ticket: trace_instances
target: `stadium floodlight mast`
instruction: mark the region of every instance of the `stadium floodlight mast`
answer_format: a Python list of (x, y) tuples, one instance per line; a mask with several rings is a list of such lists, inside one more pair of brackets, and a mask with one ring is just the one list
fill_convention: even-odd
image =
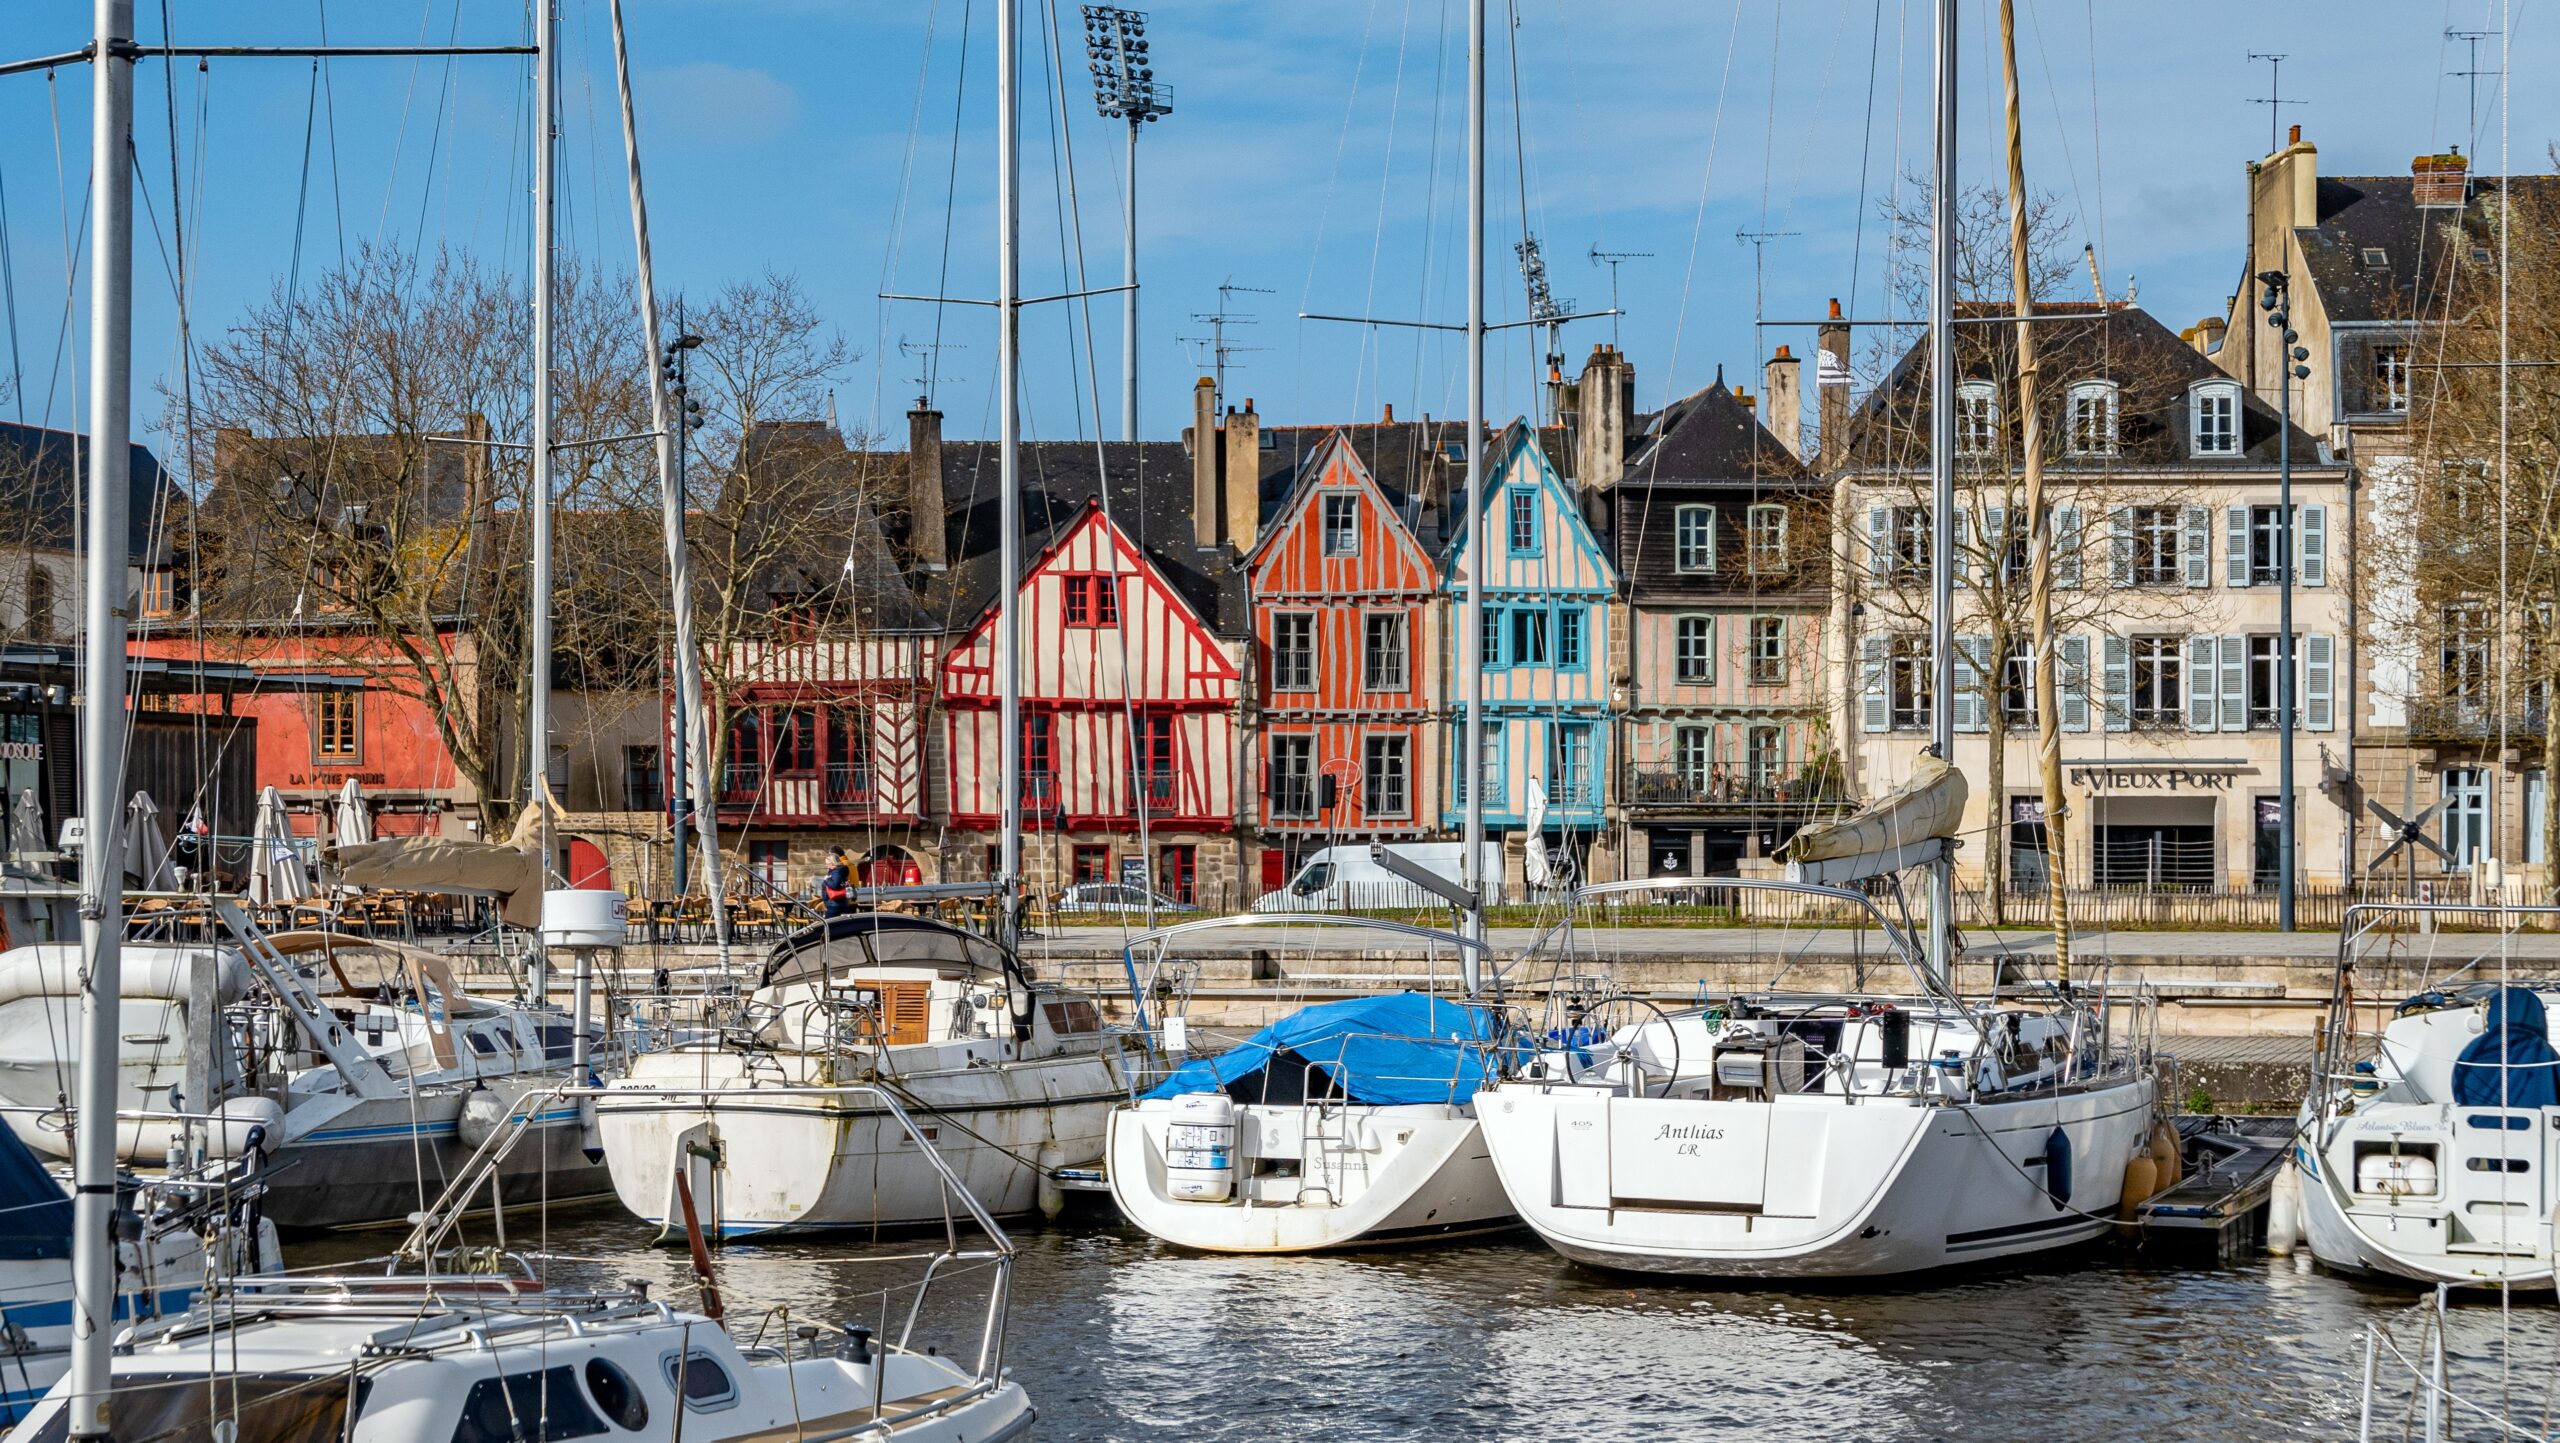
[(1083, 5), (1089, 68), (1093, 77), (1098, 112), (1106, 119), (1125, 119), (1128, 126), (1124, 229), (1123, 439), (1139, 441), (1137, 226), (1137, 139), (1142, 126), (1172, 113), (1172, 88), (1155, 80), (1150, 62), (1145, 13), (1112, 5)]

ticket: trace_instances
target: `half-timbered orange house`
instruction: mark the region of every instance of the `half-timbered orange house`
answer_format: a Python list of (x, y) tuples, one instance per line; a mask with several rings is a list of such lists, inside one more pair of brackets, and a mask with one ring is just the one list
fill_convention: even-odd
[(1305, 849), (1342, 840), (1415, 838), (1436, 825), (1438, 633), (1437, 568), (1413, 529), (1409, 499), (1388, 493), (1338, 429), (1315, 440), (1246, 565), (1253, 606), (1261, 708), (1259, 818), (1264, 846), (1259, 884), (1279, 886)]

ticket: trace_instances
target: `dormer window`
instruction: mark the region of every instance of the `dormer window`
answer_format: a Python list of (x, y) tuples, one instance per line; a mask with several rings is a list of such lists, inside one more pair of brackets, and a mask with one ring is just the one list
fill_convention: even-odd
[(2389, 262), (2387, 250), (2382, 247), (2368, 246), (2361, 248), (2361, 257), (2363, 265), (2368, 269), (2379, 270), (2388, 268)]
[(1979, 457), (1991, 455), (1995, 449), (2000, 420), (2000, 411), (1996, 388), (1991, 382), (1978, 380), (1959, 383), (1956, 397), (1956, 449), (1959, 456)]
[(2196, 385), (2190, 392), (2190, 434), (2191, 454), (2195, 457), (2235, 457), (2241, 453), (2239, 420), (2241, 403), (2238, 384), (2230, 382), (2208, 382)]
[(2102, 457), (2116, 455), (2118, 432), (2118, 389), (2114, 383), (2105, 381), (2083, 381), (2074, 384), (2068, 392), (2066, 441), (2068, 454), (2081, 457)]

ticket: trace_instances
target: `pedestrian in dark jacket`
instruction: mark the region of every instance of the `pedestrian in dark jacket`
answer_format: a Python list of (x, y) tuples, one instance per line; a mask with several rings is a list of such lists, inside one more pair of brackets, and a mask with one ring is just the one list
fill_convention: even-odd
[(829, 867), (822, 877), (820, 887), (825, 917), (831, 918), (852, 913), (850, 864), (846, 854), (839, 848), (828, 853)]

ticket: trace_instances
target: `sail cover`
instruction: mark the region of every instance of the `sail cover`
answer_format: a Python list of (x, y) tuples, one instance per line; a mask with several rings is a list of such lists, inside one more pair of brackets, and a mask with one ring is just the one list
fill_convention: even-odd
[(1381, 1105), (1466, 1102), (1485, 1081), (1482, 1045), (1490, 1036), (1487, 1013), (1460, 1003), (1415, 992), (1310, 1005), (1272, 1024), (1222, 1055), (1186, 1063), (1147, 1096), (1157, 1098), (1223, 1090), (1244, 1103), (1295, 1103), (1310, 1095), (1337, 1096), (1354, 1103)]
[(1943, 759), (1925, 754), (1919, 755), (1903, 785), (1849, 816), (1804, 827), (1781, 848), (1780, 857), (1810, 875), (1802, 879), (1835, 882), (1879, 875), (1937, 854), (1939, 843), (1958, 834), (1969, 792), (1964, 775)]
[(512, 837), (504, 844), (437, 837), (402, 837), (325, 848), (321, 859), (337, 885), (358, 888), (382, 888), (485, 894), (500, 898), (502, 919), (523, 929), (538, 927), (542, 919), (545, 873), (539, 853), (541, 809), (553, 805), (546, 796), (520, 811)]
[(68, 1259), (73, 1228), (73, 1207), (63, 1185), (48, 1173), (27, 1144), (8, 1128), (0, 1128), (0, 1260)]

